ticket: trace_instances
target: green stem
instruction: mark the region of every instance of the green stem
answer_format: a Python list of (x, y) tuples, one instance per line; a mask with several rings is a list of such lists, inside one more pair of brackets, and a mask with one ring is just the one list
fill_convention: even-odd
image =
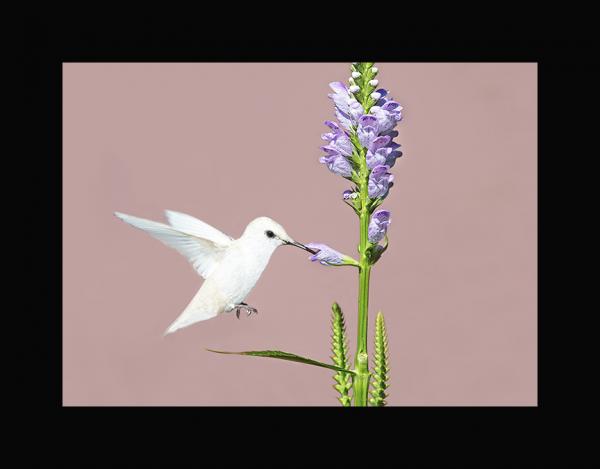
[(360, 232), (359, 251), (360, 255), (359, 266), (359, 283), (358, 316), (357, 350), (355, 360), (355, 367), (356, 375), (354, 379), (354, 406), (367, 406), (369, 381), (367, 338), (368, 324), (368, 313), (369, 285), (371, 265), (367, 256), (368, 240), (368, 228), (370, 219), (370, 215), (368, 209), (368, 194), (367, 181), (368, 173), (364, 174), (366, 167), (361, 169), (361, 188)]

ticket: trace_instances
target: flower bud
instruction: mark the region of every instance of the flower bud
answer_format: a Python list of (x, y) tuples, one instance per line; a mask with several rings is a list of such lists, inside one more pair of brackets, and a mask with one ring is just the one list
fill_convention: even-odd
[(354, 265), (358, 266), (358, 263), (352, 258), (333, 249), (328, 246), (321, 243), (307, 243), (305, 246), (317, 252), (308, 258), (312, 261), (318, 261), (324, 265)]
[(355, 192), (351, 190), (347, 190), (343, 192), (343, 199), (346, 200), (351, 199), (355, 199), (358, 197), (358, 193)]
[(351, 93), (355, 93), (359, 91), (360, 89), (357, 85), (353, 85), (349, 87), (349, 90)]
[(361, 73), (356, 71), (353, 71), (351, 74), (352, 78), (356, 79), (360, 77), (361, 75)]
[(368, 238), (369, 242), (373, 243), (377, 243), (382, 240), (385, 236), (388, 228), (391, 222), (391, 213), (386, 210), (378, 210), (372, 215), (368, 229)]
[(374, 93), (371, 93), (370, 97), (375, 100), (379, 100), (381, 96), (381, 94), (377, 92), (372, 92)]
[(374, 79), (372, 80), (370, 80), (369, 83), (370, 86), (376, 87), (378, 84), (379, 83), (378, 80)]
[(378, 73), (378, 68), (376, 67), (372, 67), (371, 70), (372, 73), (374, 74)]

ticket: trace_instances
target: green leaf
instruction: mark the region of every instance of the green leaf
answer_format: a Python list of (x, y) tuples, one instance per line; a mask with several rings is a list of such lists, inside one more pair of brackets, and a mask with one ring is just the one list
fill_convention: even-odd
[(371, 391), (370, 392), (371, 396), (370, 403), (374, 406), (386, 406), (385, 398), (389, 395), (385, 392), (388, 386), (389, 363), (387, 334), (383, 315), (381, 311), (377, 315), (376, 321), (375, 342), (374, 367), (372, 373), (373, 378)]
[[(335, 365), (343, 369), (347, 369), (350, 362), (348, 351), (348, 343), (345, 328), (345, 321), (343, 313), (339, 305), (334, 302), (332, 306), (332, 347), (331, 349), (333, 354), (331, 357)], [(343, 406), (350, 406), (351, 400), (349, 392), (352, 387), (352, 375), (346, 372), (339, 371), (333, 376), (336, 383), (333, 387), (339, 392), (340, 396), (338, 399)]]
[(273, 358), (284, 360), (297, 362), (311, 365), (331, 369), (337, 371), (342, 371), (348, 373), (353, 373), (353, 371), (343, 369), (337, 366), (331, 365), (287, 352), (272, 350), (256, 351), (231, 352), (206, 349), (207, 350), (214, 353), (224, 354), (243, 355)]

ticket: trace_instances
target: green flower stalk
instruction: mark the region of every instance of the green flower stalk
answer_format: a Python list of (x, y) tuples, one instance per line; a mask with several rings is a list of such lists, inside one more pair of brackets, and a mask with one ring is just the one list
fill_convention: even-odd
[[(370, 377), (368, 347), (368, 316), (370, 275), (372, 267), (387, 248), (387, 230), (391, 221), (391, 213), (385, 210), (375, 211), (389, 193), (394, 177), (389, 171), (402, 154), (399, 150), (400, 146), (391, 140), (399, 134), (393, 130), (402, 117), (402, 107), (388, 96), (387, 90), (376, 88), (379, 82), (376, 78), (378, 71), (372, 62), (352, 63), (350, 86), (337, 82), (329, 84), (334, 93), (329, 95), (335, 104), (335, 112), (340, 124), (329, 121), (324, 122), (332, 130), (321, 137), (329, 144), (321, 148), (327, 154), (319, 160), (331, 171), (354, 183), (353, 189), (344, 191), (343, 197), (346, 203), (352, 207), (359, 219), (359, 236), (358, 321), (357, 342), (354, 369), (353, 397), (355, 406), (367, 406)], [(385, 385), (387, 375), (382, 382), (378, 377), (377, 386)], [(387, 355), (383, 359), (387, 365)], [(383, 239), (385, 244), (378, 244)]]

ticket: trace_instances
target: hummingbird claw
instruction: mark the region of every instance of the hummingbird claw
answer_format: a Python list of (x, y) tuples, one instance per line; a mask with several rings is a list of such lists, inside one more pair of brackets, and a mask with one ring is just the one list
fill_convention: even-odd
[(235, 312), (236, 310), (236, 315), (238, 319), (240, 318), (240, 314), (243, 309), (247, 312), (247, 316), (251, 316), (254, 312), (254, 314), (258, 314), (258, 310), (255, 308), (250, 306), (245, 303), (241, 303), (237, 305), (236, 304)]

